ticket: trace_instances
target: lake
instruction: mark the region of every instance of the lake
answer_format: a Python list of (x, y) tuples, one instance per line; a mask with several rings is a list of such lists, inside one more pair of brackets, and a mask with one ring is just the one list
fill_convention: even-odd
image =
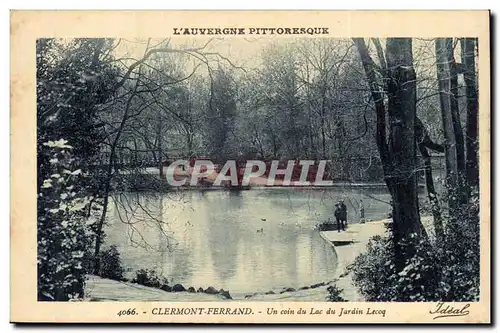
[(253, 189), (245, 191), (200, 191), (190, 190), (164, 194), (128, 193), (114, 196), (109, 211), (105, 245), (116, 244), (120, 252), (123, 264), (128, 269), (127, 276), (133, 278), (135, 270), (148, 268), (156, 270), (168, 278), (170, 286), (177, 283), (197, 288), (212, 286), (229, 290), (233, 295), (273, 290), (278, 291), (285, 287), (297, 288), (334, 279), (336, 265), (336, 255), (332, 247), (323, 240), (315, 228), (316, 224), (333, 217), (333, 205), (343, 197), (348, 209), (348, 223), (357, 223), (359, 219), (359, 201), (363, 200), (366, 219), (376, 220), (387, 216), (389, 196), (384, 188), (356, 189), (346, 187), (322, 189), (272, 188)]

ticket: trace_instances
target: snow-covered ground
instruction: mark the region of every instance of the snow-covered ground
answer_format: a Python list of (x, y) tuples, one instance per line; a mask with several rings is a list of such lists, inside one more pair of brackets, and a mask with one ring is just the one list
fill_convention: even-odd
[[(85, 293), (87, 301), (167, 301), (171, 302), (180, 301), (232, 301), (220, 295), (212, 295), (204, 293), (174, 292), (166, 292), (156, 288), (152, 288), (128, 282), (123, 282), (107, 279), (92, 275), (89, 275), (86, 284)], [(316, 288), (291, 292), (279, 293), (270, 295), (256, 294), (249, 298), (238, 297), (233, 300), (240, 301), (325, 301), (327, 284)]]
[(86, 282), (85, 291), (86, 299), (90, 301), (222, 301), (226, 299), (218, 295), (211, 295), (203, 293), (175, 292), (166, 292), (160, 289), (147, 287), (137, 284), (106, 279), (96, 276), (90, 275)]
[(335, 275), (337, 287), (343, 290), (341, 297), (350, 301), (363, 301), (363, 297), (358, 293), (357, 288), (352, 285), (352, 279), (350, 274), (346, 275), (344, 273), (346, 267), (351, 264), (358, 255), (363, 252), (370, 238), (376, 235), (381, 235), (385, 234), (386, 230), (384, 223), (387, 220), (380, 220), (382, 221), (369, 222), (362, 224), (354, 224), (348, 225), (348, 229), (346, 232), (328, 231), (321, 232), (322, 239), (330, 243), (339, 240), (351, 240), (354, 242), (347, 245), (334, 246), (338, 260), (337, 270)]

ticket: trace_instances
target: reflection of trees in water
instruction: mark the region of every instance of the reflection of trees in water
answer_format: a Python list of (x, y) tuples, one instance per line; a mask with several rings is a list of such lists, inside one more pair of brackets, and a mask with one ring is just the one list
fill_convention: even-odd
[(281, 253), (280, 258), (276, 258), (281, 262), (284, 263), (283, 267), (287, 277), (288, 277), (288, 283), (292, 284), (296, 284), (297, 280), (297, 252), (292, 250), (296, 246), (298, 237), (297, 232), (288, 232), (280, 239), (280, 243), (279, 249), (287, 249), (287, 251), (272, 251), (275, 253)]
[[(158, 196), (141, 193), (129, 194), (119, 199), (118, 210), (108, 216), (115, 218), (110, 230), (110, 244), (119, 244), (125, 264), (132, 268), (155, 268), (173, 282), (198, 286), (213, 285), (217, 287), (230, 286), (234, 288), (275, 287), (307, 285), (333, 276), (335, 256), (332, 251), (312, 228), (313, 224), (328, 215), (340, 191), (336, 190), (297, 191), (293, 189), (279, 190), (272, 189), (267, 191), (256, 190), (237, 192), (223, 191), (219, 192), (209, 191), (203, 193), (192, 191), (182, 194), (182, 198), (171, 195)], [(378, 211), (380, 206), (371, 205), (361, 191), (349, 190), (349, 194), (353, 199), (363, 198), (367, 215), (372, 214), (369, 210)], [(379, 199), (379, 193), (367, 191)], [(263, 233), (256, 233), (263, 227)]]
[[(359, 203), (361, 199), (364, 201), (365, 208), (376, 215), (372, 218), (381, 218), (386, 211), (385, 205), (387, 205), (389, 196), (386, 190), (362, 190), (339, 187), (331, 189), (299, 190), (295, 189), (273, 190), (273, 192), (267, 193), (265, 200), (275, 207), (287, 210), (289, 215), (296, 219), (308, 220), (312, 217), (319, 220), (329, 218), (333, 219), (333, 212), (335, 204), (340, 200), (344, 200), (348, 210), (349, 221), (357, 221), (359, 217)], [(272, 195), (277, 193), (281, 195)]]
[[(160, 252), (164, 249), (169, 247), (174, 240), (171, 233), (168, 232), (168, 224), (163, 218), (163, 199), (161, 195), (138, 193), (121, 193), (113, 195), (112, 198), (114, 205), (115, 221), (125, 224), (127, 227), (128, 238), (132, 246), (137, 247), (141, 247), (148, 251), (155, 251)], [(162, 236), (163, 241), (160, 243), (156, 236), (159, 232)]]
[(192, 251), (188, 248), (185, 247), (179, 248), (176, 247), (173, 251), (169, 251), (164, 253), (164, 260), (162, 266), (166, 268), (164, 273), (171, 283), (186, 283), (191, 280), (193, 274)]
[(269, 232), (271, 230), (264, 228), (264, 234), (256, 233), (256, 224), (247, 220), (245, 224), (250, 227), (241, 229), (240, 240), (235, 255), (237, 262), (236, 270), (232, 280), (225, 283), (231, 283), (231, 287), (236, 289), (241, 292), (267, 292), (269, 289), (280, 288), (293, 285), (297, 280), (297, 272), (295, 247), (297, 235), (291, 230), (283, 230), (280, 232)]
[(232, 278), (236, 273), (238, 243), (244, 232), (239, 225), (244, 222), (242, 218), (245, 214), (242, 214), (243, 202), (243, 196), (236, 192), (228, 192), (228, 196), (227, 201), (218, 200), (210, 204), (207, 208), (207, 224), (205, 234), (207, 235), (208, 247), (212, 255), (212, 262), (214, 271), (218, 274), (221, 281), (226, 281)]
[[(333, 248), (317, 237), (313, 236), (312, 232), (308, 233), (302, 233), (297, 236), (295, 247), (296, 256), (295, 261), (297, 263), (296, 272), (298, 283), (309, 281), (311, 284), (319, 282), (324, 276), (323, 272), (331, 272), (333, 277), (335, 266), (330, 265), (336, 265), (336, 258), (331, 254), (334, 253)], [(314, 242), (324, 242), (325, 246), (319, 246)]]
[[(169, 222), (165, 216), (165, 210), (168, 209), (168, 204), (178, 204), (180, 198), (162, 194), (130, 192), (132, 193), (119, 193), (112, 196), (112, 200), (113, 220), (110, 231), (112, 235), (106, 241), (108, 245), (114, 244), (118, 245), (123, 260), (127, 267), (133, 270), (147, 268), (151, 268), (156, 269), (158, 273), (167, 275), (164, 269), (171, 259), (168, 254), (177, 243), (175, 235), (169, 228)], [(186, 253), (186, 258), (189, 258), (190, 254)], [(185, 265), (188, 260), (184, 260)]]
[(210, 230), (210, 226), (207, 222), (207, 215), (212, 205), (220, 205), (221, 200), (213, 200), (213, 196), (203, 191), (193, 191), (187, 193), (182, 203), (176, 205), (165, 211), (169, 222), (169, 228), (176, 242), (169, 249), (168, 253), (165, 254), (166, 259), (165, 266), (168, 267), (169, 278), (173, 279), (173, 283), (192, 284), (198, 286), (206, 286), (214, 284), (213, 278), (213, 273), (212, 256), (209, 250), (210, 246), (207, 237), (207, 230)]
[(203, 205), (198, 204), (206, 199), (204, 192), (188, 192), (179, 200), (174, 203), (169, 205), (167, 199), (164, 205), (164, 220), (168, 222), (168, 227), (173, 240), (167, 250), (163, 252), (163, 266), (165, 267), (167, 277), (174, 283), (189, 284), (192, 280), (198, 278), (193, 275), (199, 273), (203, 268), (199, 261), (211, 260), (205, 255), (206, 251), (201, 249), (206, 248), (203, 240), (204, 235), (199, 232), (200, 228), (204, 224), (203, 217)]

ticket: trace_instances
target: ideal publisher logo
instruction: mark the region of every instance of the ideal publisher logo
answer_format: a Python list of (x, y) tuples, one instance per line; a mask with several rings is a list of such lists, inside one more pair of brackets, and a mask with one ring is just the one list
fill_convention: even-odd
[(470, 306), (470, 302), (462, 306), (454, 306), (447, 304), (443, 302), (439, 302), (434, 309), (430, 310), (429, 313), (434, 316), (433, 318), (434, 320), (439, 318), (452, 317), (460, 317), (469, 315), (470, 311), (468, 310)]
[(193, 159), (189, 160), (178, 160), (171, 163), (167, 168), (166, 177), (167, 182), (172, 186), (203, 186), (226, 187), (269, 186), (329, 186), (334, 185), (330, 175), (331, 165), (331, 161), (325, 160), (294, 160), (284, 161), (274, 160), (270, 161), (254, 160), (243, 161), (237, 160), (229, 160), (222, 164), (218, 164), (206, 159)]

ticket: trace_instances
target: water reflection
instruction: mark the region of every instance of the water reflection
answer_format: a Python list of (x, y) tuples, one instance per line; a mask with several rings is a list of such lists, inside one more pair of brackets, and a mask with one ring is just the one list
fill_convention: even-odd
[(131, 270), (129, 274), (140, 268), (153, 268), (165, 275), (173, 283), (181, 283), (185, 286), (204, 287), (213, 286), (239, 293), (264, 291), (286, 287), (298, 287), (332, 279), (335, 273), (336, 257), (331, 247), (323, 241), (314, 229), (315, 224), (332, 217), (333, 204), (340, 198), (344, 198), (349, 209), (349, 222), (359, 220), (356, 204), (363, 198), (366, 218), (377, 219), (383, 217), (387, 211), (388, 195), (383, 191), (367, 191), (338, 189), (315, 190), (279, 189), (273, 188), (238, 192), (218, 191), (189, 191), (164, 195), (141, 194), (133, 193), (121, 196), (117, 203), (111, 207), (106, 243), (118, 245), (124, 265)]

